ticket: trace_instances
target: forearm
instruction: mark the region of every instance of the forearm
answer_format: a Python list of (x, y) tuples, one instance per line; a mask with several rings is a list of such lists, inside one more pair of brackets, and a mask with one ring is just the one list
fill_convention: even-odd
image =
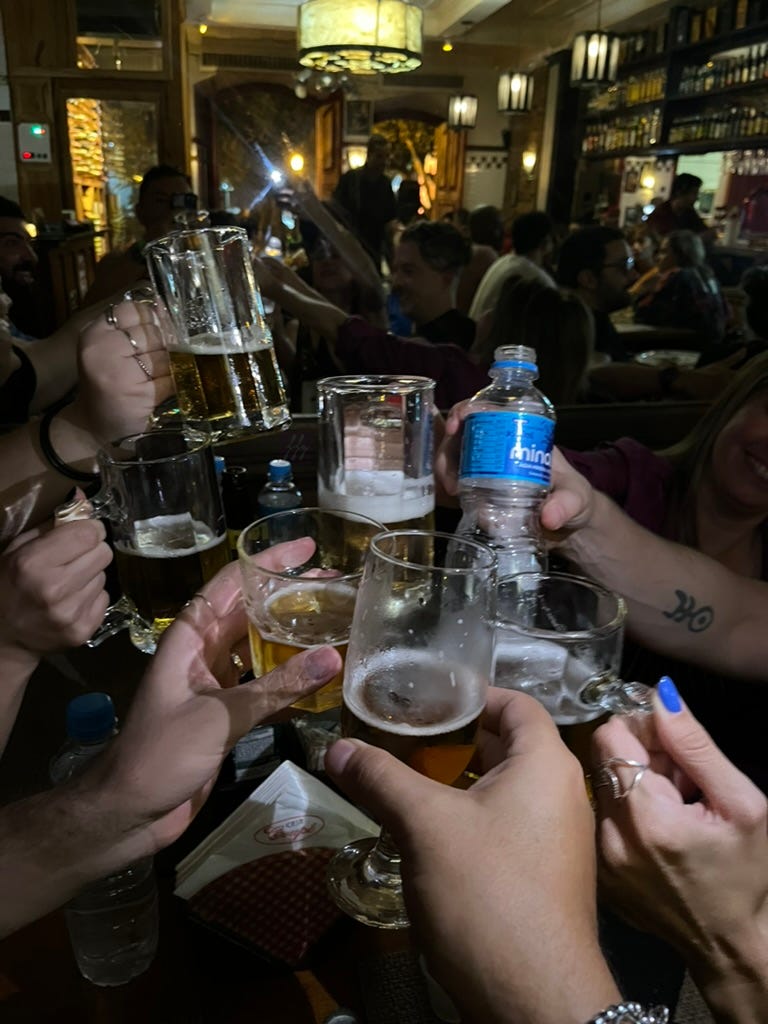
[(347, 320), (348, 314), (315, 294), (303, 294), (293, 287), (281, 283), (275, 291), (275, 302), (298, 318), (306, 326), (317, 331), (329, 341), (335, 343), (339, 327)]
[(628, 626), (635, 637), (657, 650), (716, 670), (765, 680), (768, 661), (768, 637), (764, 625), (768, 618), (768, 586), (764, 583), (739, 577), (712, 560), (691, 549), (655, 537), (628, 518), (605, 496), (596, 492), (589, 525), (572, 533), (564, 544), (563, 553), (601, 583), (625, 596), (629, 605)]
[[(75, 481), (60, 474), (49, 465), (41, 450), (39, 440), (39, 422), (35, 420), (0, 438), (0, 542), (6, 542), (23, 530), (49, 516), (54, 508), (74, 486)], [(50, 426), (50, 437), (53, 448), (64, 462), (86, 472), (94, 472), (98, 443), (80, 418), (78, 409), (75, 405), (67, 407), (54, 417)]]
[(39, 661), (39, 655), (8, 643), (0, 642), (0, 755), (1, 757), (13, 728), (28, 682)]
[(719, 944), (716, 951), (710, 951), (706, 957), (702, 956), (689, 960), (690, 973), (718, 1024), (761, 1024), (768, 1019), (768, 945), (765, 932), (759, 929), (751, 938), (740, 940), (736, 943)]

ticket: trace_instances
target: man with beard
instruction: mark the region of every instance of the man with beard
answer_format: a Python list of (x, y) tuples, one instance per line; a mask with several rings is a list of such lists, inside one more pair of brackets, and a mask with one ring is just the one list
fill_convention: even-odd
[(13, 311), (10, 315), (11, 328), (17, 337), (37, 336), (40, 332), (37, 328), (38, 314), (41, 298), (36, 287), (35, 274), (38, 263), (38, 258), (26, 227), (26, 220), (20, 206), (13, 200), (0, 196), (0, 280), (4, 292), (13, 304)]

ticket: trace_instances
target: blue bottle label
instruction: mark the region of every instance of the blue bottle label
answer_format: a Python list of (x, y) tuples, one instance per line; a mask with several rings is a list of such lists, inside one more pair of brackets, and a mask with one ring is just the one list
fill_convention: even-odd
[(551, 457), (555, 423), (546, 417), (531, 413), (486, 411), (471, 414), (464, 423), (460, 478), (484, 478), (492, 480), (528, 483), (544, 486), (550, 485)]

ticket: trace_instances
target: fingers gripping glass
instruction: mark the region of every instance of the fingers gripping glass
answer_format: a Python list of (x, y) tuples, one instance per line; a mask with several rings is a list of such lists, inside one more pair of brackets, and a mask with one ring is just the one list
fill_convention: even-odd
[[(359, 590), (351, 629), (343, 686), (342, 733), (387, 750), (419, 772), (449, 785), (461, 777), (472, 756), (479, 722), (486, 700), (492, 660), (496, 559), (485, 545), (444, 534), (405, 530), (381, 533), (372, 540)], [(400, 928), (409, 925), (402, 896), (399, 853), (385, 829), (379, 839), (354, 842), (339, 852), (329, 866), (328, 887), (338, 906), (360, 922), (383, 928)]]

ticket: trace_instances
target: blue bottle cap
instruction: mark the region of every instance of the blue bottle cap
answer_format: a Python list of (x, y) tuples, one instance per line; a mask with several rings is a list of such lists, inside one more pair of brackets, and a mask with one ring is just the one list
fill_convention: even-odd
[(98, 742), (109, 737), (115, 728), (116, 718), (112, 699), (107, 693), (93, 692), (76, 697), (69, 702), (66, 709), (66, 732), (71, 739), (87, 742)]
[(224, 456), (214, 455), (214, 460), (215, 472), (218, 479), (221, 479), (222, 475), (226, 468), (226, 461)]
[(287, 479), (291, 476), (292, 470), (290, 461), (279, 459), (270, 460), (269, 467), (269, 479), (273, 482), (279, 482)]

